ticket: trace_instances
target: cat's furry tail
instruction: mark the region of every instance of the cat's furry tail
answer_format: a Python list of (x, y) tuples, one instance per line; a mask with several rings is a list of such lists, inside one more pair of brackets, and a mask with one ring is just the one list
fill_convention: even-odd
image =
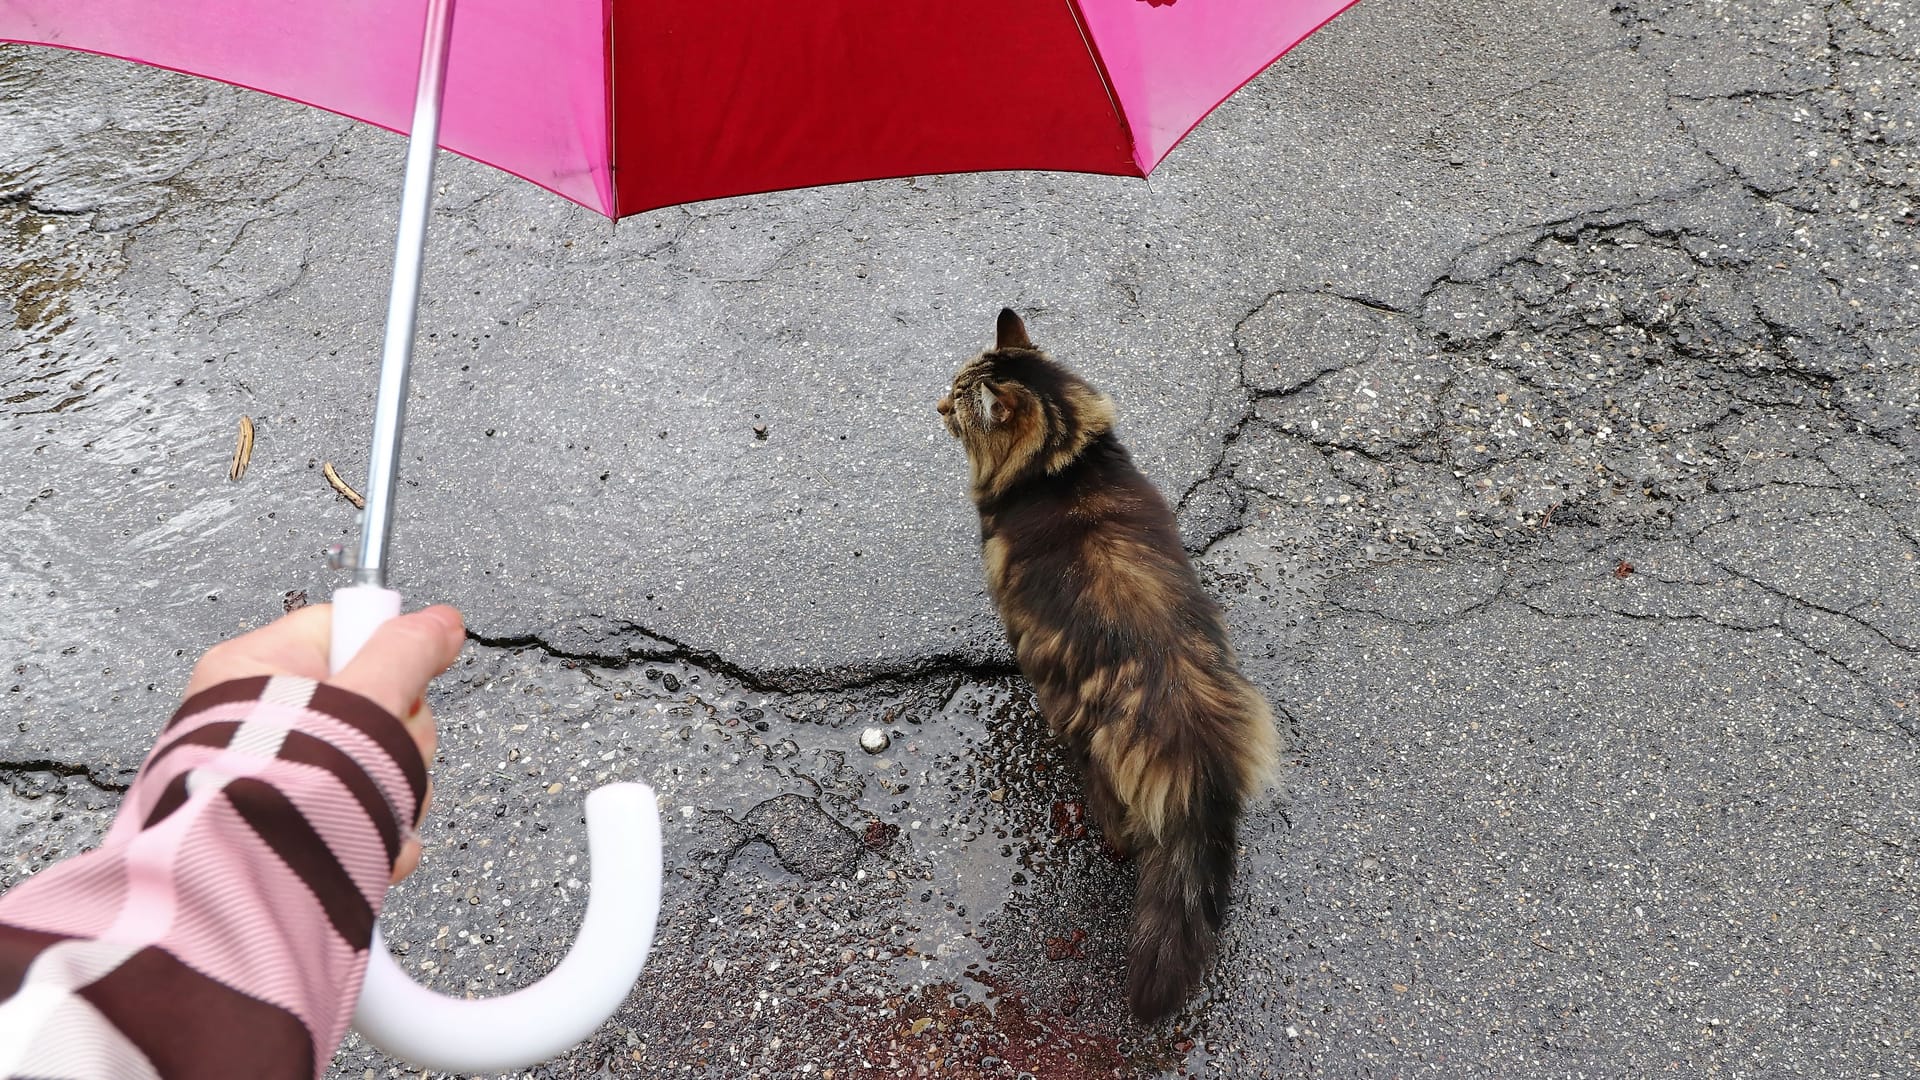
[(1133, 1014), (1144, 1022), (1156, 1021), (1179, 1009), (1197, 986), (1215, 952), (1217, 935), (1227, 906), (1236, 857), (1242, 781), (1238, 771), (1222, 762), (1201, 768), (1177, 816), (1171, 816), (1158, 840), (1137, 850), (1138, 881), (1129, 948), (1129, 1001)]

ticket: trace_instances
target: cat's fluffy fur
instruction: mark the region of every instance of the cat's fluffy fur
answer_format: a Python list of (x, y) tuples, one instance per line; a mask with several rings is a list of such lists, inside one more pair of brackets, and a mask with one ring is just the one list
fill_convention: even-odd
[(996, 347), (964, 365), (938, 407), (949, 431), (965, 445), (981, 524), (985, 575), (1021, 669), (1038, 693), (1042, 713), (1082, 769), (1090, 809), (1115, 847), (1135, 854), (1140, 874), (1129, 945), (1129, 999), (1134, 1014), (1147, 1021), (1165, 1017), (1188, 999), (1213, 955), (1234, 869), (1240, 809), (1270, 778), (1277, 754), (1275, 724), (1266, 699), (1242, 676), (1218, 606), (1205, 594), (1181, 544), (1172, 512), (1112, 433), (1116, 413), (1110, 399), (1033, 347), (1017, 314), (1000, 312)]

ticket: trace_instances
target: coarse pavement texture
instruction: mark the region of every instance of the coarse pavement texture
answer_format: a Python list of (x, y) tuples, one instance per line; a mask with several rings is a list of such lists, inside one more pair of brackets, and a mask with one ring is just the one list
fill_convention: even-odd
[[(425, 866), (392, 894), (383, 924), (408, 970), (444, 992), (488, 994), (532, 981), (563, 953), (585, 896), (580, 799), (617, 777), (654, 784), (666, 818), (668, 884), (656, 950), (633, 996), (597, 1037), (534, 1076), (1896, 1077), (1918, 1075), (1920, 740), (1920, 2), (1410, 0), (1357, 5), (1225, 104), (1146, 182), (1045, 174), (920, 177), (666, 209), (614, 225), (482, 166), (442, 158), (406, 454), (394, 584), (466, 612), (473, 641), (433, 697), (443, 732)], [(1, 887), (95, 842), (200, 649), (338, 585), (320, 553), (355, 523), (319, 469), (361, 476), (402, 152), (400, 139), (300, 106), (111, 60), (0, 48), (0, 372)], [(1183, 532), (1291, 742), (1281, 787), (1251, 813), (1223, 956), (1201, 995), (1169, 1025), (1136, 1026), (1119, 1003), (1131, 867), (1108, 858), (1009, 658), (981, 583), (962, 460), (931, 405), (1005, 305), (1120, 404), (1123, 438), (1179, 507)], [(414, 1075), (350, 1037), (335, 1077)], [(259, 427), (246, 478), (225, 478), (239, 416)]]

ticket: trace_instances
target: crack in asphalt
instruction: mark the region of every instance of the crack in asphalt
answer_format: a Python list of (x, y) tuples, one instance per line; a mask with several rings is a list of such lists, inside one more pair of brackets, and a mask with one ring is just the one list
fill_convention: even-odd
[[(1774, 199), (1728, 166), (1728, 176), (1654, 199), (1578, 214), (1487, 239), (1464, 253), (1423, 291), (1420, 306), (1427, 314), (1413, 317), (1422, 348), (1445, 360), (1502, 372), (1542, 393), (1570, 435), (1565, 384), (1543, 383), (1529, 365), (1503, 361), (1499, 354), (1517, 334), (1545, 334), (1547, 347), (1578, 348), (1576, 336), (1595, 321), (1568, 306), (1556, 315), (1550, 306), (1596, 276), (1617, 279), (1619, 288), (1664, 298), (1654, 308), (1619, 295), (1597, 297), (1608, 305), (1609, 333), (1634, 335), (1636, 361), (1649, 372), (1667, 369), (1675, 380), (1704, 381), (1719, 398), (1708, 415), (1649, 426), (1655, 437), (1631, 440), (1625, 450), (1672, 452), (1675, 435), (1712, 435), (1747, 409), (1791, 403), (1802, 416), (1809, 409), (1848, 418), (1855, 430), (1906, 456), (1902, 444), (1858, 404), (1842, 399), (1843, 379), (1831, 362), (1864, 355), (1843, 340), (1810, 341), (1799, 323), (1770, 310), (1758, 298), (1763, 275), (1792, 265), (1794, 250), (1784, 245), (1793, 224), (1808, 213)], [(1447, 399), (1464, 370), (1454, 362), (1438, 389), (1410, 398), (1413, 430), (1400, 430), (1379, 446), (1379, 427), (1327, 432), (1317, 425), (1281, 423), (1282, 430), (1314, 447), (1333, 465), (1336, 452), (1354, 454), (1393, 475), (1401, 464), (1434, 460), (1453, 469), (1467, 498), (1474, 482), (1518, 462), (1551, 465), (1555, 456), (1569, 452), (1569, 440), (1475, 462), (1462, 461), (1445, 446), (1449, 430), (1482, 439), (1485, 432), (1462, 428)], [(1727, 188), (1728, 180), (1756, 207), (1785, 217), (1774, 233), (1730, 247), (1711, 233), (1658, 220)], [(1552, 245), (1583, 258), (1608, 245), (1628, 250), (1661, 242), (1689, 267), (1673, 295), (1658, 280), (1613, 273), (1604, 258), (1584, 268), (1555, 268), (1543, 255)], [(1319, 290), (1272, 290), (1235, 323), (1239, 383), (1253, 404), (1320, 395), (1332, 375), (1355, 373), (1351, 365), (1322, 370), (1273, 390), (1249, 387), (1247, 326), (1261, 311), (1289, 296), (1329, 295)], [(1434, 325), (1436, 296), (1451, 286), (1508, 296), (1508, 315), (1488, 332), (1455, 334)], [(1700, 323), (1702, 287), (1718, 271), (1732, 272), (1738, 298), (1750, 306), (1746, 327)], [(1262, 414), (1255, 408), (1226, 433), (1214, 465), (1181, 496), (1182, 510), (1209, 483), (1233, 483), (1244, 495), (1263, 490), (1244, 482), (1227, 467), (1233, 446)], [(1515, 532), (1545, 534), (1555, 513), (1587, 514), (1616, 500), (1602, 486), (1553, 501), (1532, 521), (1520, 513)], [(1681, 450), (1677, 478), (1708, 485), (1740, 464), (1729, 453), (1719, 457)], [(1649, 501), (1685, 501), (1692, 492), (1615, 475), (1614, 489), (1639, 486)], [(1511, 291), (1526, 273), (1559, 273), (1556, 293), (1532, 299)], [(1848, 295), (1845, 275), (1822, 262), (1817, 277), (1842, 300)], [(1592, 442), (1602, 476), (1619, 472), (1599, 443), (1603, 430)], [(1391, 305), (1340, 297), (1380, 313), (1409, 314)], [(1799, 358), (1808, 347), (1820, 355), (1821, 368), (1810, 367)], [(1475, 254), (1503, 248), (1509, 253), (1490, 262)], [(1832, 190), (1846, 181), (1801, 178)], [(1797, 399), (1787, 387), (1797, 384), (1811, 397)], [(1234, 534), (1230, 528), (1208, 539), (1208, 546)], [(1500, 521), (1481, 521), (1500, 535)]]
[[(1906, 657), (1920, 657), (1920, 645), (1904, 644), (1857, 614), (1859, 608), (1843, 609), (1785, 590), (1759, 576), (1737, 571), (1697, 547), (1697, 540), (1716, 525), (1740, 521), (1738, 513), (1708, 524), (1683, 537), (1645, 533), (1636, 539), (1678, 543), (1724, 577), (1711, 582), (1671, 579), (1648, 573), (1648, 579), (1680, 588), (1709, 584), (1747, 586), (1780, 602), (1778, 608), (1762, 621), (1739, 621), (1705, 612), (1665, 610), (1638, 611), (1601, 604), (1589, 597), (1593, 612), (1558, 611), (1520, 592), (1521, 578), (1504, 563), (1483, 562), (1479, 565), (1503, 568), (1499, 582), (1479, 598), (1428, 617), (1417, 617), (1353, 602), (1333, 592), (1324, 599), (1328, 607), (1345, 614), (1427, 631), (1454, 624), (1497, 604), (1511, 604), (1552, 620), (1586, 621), (1596, 614), (1655, 623), (1696, 622), (1743, 634), (1775, 633), (1844, 673), (1844, 680), (1882, 703), (1882, 717), (1908, 736), (1920, 739), (1920, 714), (1884, 691), (1876, 691), (1869, 680), (1890, 676), (1883, 667), (1819, 644), (1810, 634), (1790, 624), (1797, 612), (1815, 612), (1834, 617), (1865, 632), (1875, 641)], [(1806, 703), (1822, 715), (1868, 731), (1878, 731), (1855, 716), (1836, 715), (1813, 701)], [(1618, 544), (1622, 537), (1609, 535), (1596, 538), (1580, 552), (1588, 556)], [(1605, 574), (1582, 578), (1587, 584), (1602, 584)], [(1533, 565), (1571, 560), (1543, 559), (1522, 564)], [(1426, 565), (1455, 565), (1436, 560)]]
[(985, 663), (942, 652), (902, 663), (818, 669), (785, 668), (761, 671), (745, 667), (713, 651), (696, 648), (636, 625), (625, 623), (625, 628), (606, 635), (602, 640), (636, 637), (659, 643), (656, 647), (626, 648), (620, 654), (571, 648), (554, 642), (554, 632), (499, 636), (490, 636), (468, 628), (467, 641), (486, 648), (512, 651), (531, 648), (568, 664), (605, 670), (621, 670), (652, 663), (679, 663), (728, 678), (755, 692), (784, 694), (833, 693), (872, 690), (906, 690), (957, 677), (976, 682), (1019, 674), (1014, 664)]
[(46, 773), (69, 779), (80, 779), (103, 792), (124, 793), (132, 781), (111, 774), (103, 768), (83, 763), (67, 762), (51, 759), (0, 760), (0, 783), (4, 783), (4, 779), (31, 773)]

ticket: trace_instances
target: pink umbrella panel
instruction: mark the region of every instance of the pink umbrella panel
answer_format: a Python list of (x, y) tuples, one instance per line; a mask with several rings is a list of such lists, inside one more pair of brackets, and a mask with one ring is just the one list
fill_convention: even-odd
[[(702, 3), (647, 3), (640, 0), (459, 0), (449, 55), (440, 144), (614, 218), (682, 202), (867, 179), (955, 172), (1034, 169), (1145, 176), (1217, 105), (1353, 0), (977, 0), (967, 5), (836, 0), (801, 4), (708, 0)], [(272, 93), (401, 132), (409, 128), (422, 43), (424, 0), (342, 0), (314, 5), (268, 0), (0, 0), (0, 38), (112, 55)]]

